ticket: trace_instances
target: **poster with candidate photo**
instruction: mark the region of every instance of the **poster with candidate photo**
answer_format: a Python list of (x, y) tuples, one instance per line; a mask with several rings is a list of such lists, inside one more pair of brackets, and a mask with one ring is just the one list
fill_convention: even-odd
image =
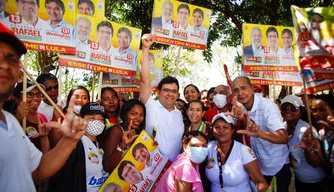
[(242, 36), (243, 34), (243, 68), (244, 74), (252, 79), (256, 84), (271, 85), (274, 79), (277, 81), (276, 85), (300, 86), (302, 81), (298, 72), (298, 68), (296, 63), (295, 56), (296, 38), (294, 28), (290, 27), (266, 25), (252, 24), (244, 23), (242, 27), (243, 29)]
[(114, 170), (109, 176), (109, 177), (98, 191), (101, 192), (126, 191), (141, 192), (145, 192), (154, 191), (155, 188), (161, 177), (171, 164), (171, 161), (159, 150), (158, 146), (153, 146), (153, 141), (145, 131), (143, 130), (135, 141), (128, 150), (118, 165)]
[(300, 8), (295, 6), (291, 6), (292, 16), (295, 29), (298, 37), (297, 42), (298, 54), (299, 60), (297, 60), (299, 69), (301, 69), (306, 81), (306, 90), (307, 94), (316, 93), (321, 91), (334, 89), (334, 71), (333, 73), (334, 66), (334, 11), (333, 7)]
[(105, 12), (105, 0), (76, 0), (76, 4), (75, 9), (76, 7), (76, 13), (80, 14), (87, 15), (91, 16), (95, 18), (104, 18)]
[(6, 5), (4, 11), (4, 16), (0, 21), (13, 31), (25, 44), (28, 49), (35, 50), (57, 52), (75, 55), (74, 21), (75, 19), (75, 3), (70, 0), (16, 0), (9, 0), (7, 1), (3, 1)]
[(173, 0), (155, 0), (154, 5), (152, 17), (151, 33), (155, 35), (154, 41), (165, 44), (175, 45), (180, 46), (204, 50), (206, 48), (208, 33), (210, 26), (210, 19), (212, 14), (212, 10), (205, 8)]
[(100, 19), (87, 15), (77, 14), (76, 19), (76, 56), (60, 55), (58, 63), (63, 66), (73, 67), (102, 72), (128, 76), (136, 76), (139, 46), (141, 38), (141, 29), (131, 27), (112, 22), (105, 18)]

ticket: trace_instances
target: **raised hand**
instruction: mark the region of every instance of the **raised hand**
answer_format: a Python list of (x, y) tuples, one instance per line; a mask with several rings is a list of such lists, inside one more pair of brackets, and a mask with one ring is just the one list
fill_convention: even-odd
[(153, 43), (154, 35), (152, 34), (144, 34), (142, 37), (142, 46), (143, 48), (147, 48), (148, 49)]
[(307, 151), (311, 151), (313, 150), (320, 151), (320, 144), (318, 140), (317, 140), (312, 132), (312, 128), (307, 128), (303, 135), (302, 140), (301, 138), (301, 143), (296, 145), (292, 146), (292, 148), (301, 148)]
[(87, 122), (82, 118), (74, 114), (73, 111), (75, 100), (76, 100), (74, 95), (73, 95), (70, 100), (66, 116), (64, 120), (61, 125), (57, 122), (50, 122), (43, 125), (47, 126), (47, 127), (59, 129), (59, 130), (63, 135), (63, 137), (72, 140), (76, 142), (80, 140), (83, 135), (85, 134), (87, 126)]
[(238, 130), (237, 133), (242, 134), (246, 134), (244, 135), (259, 137), (261, 132), (261, 131), (260, 127), (253, 122), (250, 118), (250, 112), (248, 112), (246, 117), (247, 119), (247, 125), (245, 130)]
[(18, 106), (15, 114), (16, 119), (20, 122), (21, 120), (22, 122), (22, 119), (28, 115), (29, 109), (27, 102), (23, 101), (21, 101)]
[(327, 119), (327, 121), (325, 121), (321, 120), (316, 123), (325, 127), (325, 128), (330, 130), (334, 130), (334, 117), (332, 116), (328, 116)]
[(133, 120), (130, 120), (130, 122), (128, 126), (128, 130), (123, 132), (122, 142), (121, 147), (124, 149), (135, 140), (138, 136), (132, 128)]
[(245, 115), (244, 113), (244, 109), (240, 106), (237, 104), (237, 98), (238, 97), (234, 96), (232, 102), (232, 107), (231, 111), (225, 113), (225, 115), (228, 115), (236, 118), (241, 121), (245, 121), (247, 120)]
[(38, 135), (39, 137), (43, 137), (48, 136), (51, 129), (52, 128), (48, 126), (44, 126), (46, 125), (42, 123), (40, 117), (36, 118), (38, 119)]

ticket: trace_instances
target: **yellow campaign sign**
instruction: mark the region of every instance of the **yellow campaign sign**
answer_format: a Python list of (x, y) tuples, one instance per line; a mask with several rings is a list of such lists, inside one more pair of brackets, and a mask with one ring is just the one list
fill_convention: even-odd
[(75, 41), (74, 34), (75, 6), (73, 1), (68, 0), (62, 1), (58, 0), (50, 1), (41, 0), (39, 1), (35, 0), (27, 1), (17, 0), (19, 1), (10, 0), (6, 2), (4, 16), (6, 17), (0, 20), (9, 28), (24, 42), (28, 49), (57, 52), (69, 54), (75, 54), (75, 49), (74, 45)]
[(104, 18), (105, 12), (105, 0), (77, 0), (76, 7), (75, 5), (77, 12), (75, 13), (83, 14), (91, 16), (95, 18)]
[[(143, 192), (154, 191), (155, 187), (162, 176), (171, 164), (168, 158), (161, 152), (157, 146), (153, 146), (153, 141), (145, 131), (142, 131), (138, 137), (126, 153), (122, 159), (119, 164), (104, 183), (98, 191), (100, 192), (123, 191), (139, 191)], [(136, 156), (144, 154), (146, 158), (139, 158)], [(135, 157), (139, 159), (136, 160)]]
[(252, 80), (256, 80), (262, 84), (267, 84), (272, 81), (274, 76), (276, 81), (285, 84), (290, 84), (301, 85), (301, 79), (299, 75), (295, 57), (296, 51), (296, 38), (294, 28), (290, 27), (254, 24), (244, 23), (242, 27), (243, 29), (243, 70), (245, 75), (250, 77)]
[[(92, 65), (100, 65), (109, 69), (101, 68), (97, 71), (115, 74), (119, 74), (123, 75), (127, 73), (131, 76), (135, 76), (137, 70), (138, 54), (141, 37), (141, 29), (136, 28), (112, 22), (105, 18), (98, 18), (87, 15), (77, 14), (76, 19), (76, 45), (77, 57), (73, 57), (64, 55), (60, 55), (59, 61), (60, 65), (69, 66), (68, 61), (74, 61), (81, 62)], [(97, 69), (99, 68), (91, 68), (91, 70)]]
[(154, 40), (157, 42), (167, 44), (184, 46), (186, 47), (200, 49), (206, 49), (207, 38), (208, 36), (208, 31), (210, 27), (210, 19), (212, 14), (212, 10), (178, 1), (172, 0), (164, 0), (166, 1), (158, 0), (154, 0), (154, 6), (152, 16), (152, 22), (151, 33), (156, 35)]

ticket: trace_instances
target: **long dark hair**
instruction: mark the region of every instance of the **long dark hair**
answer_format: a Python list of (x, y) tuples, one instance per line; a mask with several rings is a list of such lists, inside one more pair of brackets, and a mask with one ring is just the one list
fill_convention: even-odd
[(192, 86), (193, 87), (196, 89), (197, 93), (199, 93), (199, 98), (198, 96), (197, 100), (200, 100), (201, 96), (200, 92), (198, 88), (198, 87), (193, 84), (188, 84), (184, 89), (183, 93), (185, 96), (185, 93), (187, 88)]
[(131, 99), (127, 101), (123, 104), (123, 105), (120, 111), (120, 117), (123, 122), (123, 129), (126, 130), (128, 129), (129, 121), (128, 123), (127, 117), (127, 113), (136, 105), (142, 106), (144, 114), (144, 118), (142, 122), (139, 126), (139, 127), (140, 128), (135, 130), (136, 134), (138, 134), (143, 130), (145, 129), (146, 115), (146, 110), (145, 106), (142, 102), (137, 99)]
[(88, 101), (90, 101), (90, 94), (88, 90), (83, 86), (76, 86), (72, 88), (69, 93), (67, 97), (66, 105), (63, 109), (63, 113), (64, 111), (66, 114), (68, 106), (74, 91), (81, 89), (85, 91), (87, 93), (88, 97)]

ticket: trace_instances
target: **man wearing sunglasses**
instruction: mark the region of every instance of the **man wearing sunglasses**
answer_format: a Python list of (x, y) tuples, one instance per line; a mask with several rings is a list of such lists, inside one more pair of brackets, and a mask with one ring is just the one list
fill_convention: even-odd
[[(57, 103), (58, 95), (58, 80), (56, 76), (50, 73), (43, 73), (39, 75), (36, 80), (39, 84), (42, 84), (45, 88), (45, 90), (49, 97), (56, 103)], [(52, 120), (57, 120), (57, 116), (58, 118), (60, 116), (56, 114), (58, 113), (54, 114), (54, 108), (51, 104), (47, 99), (46, 97), (43, 97), (43, 99), (39, 107), (37, 112), (41, 113), (42, 114), (46, 117), (48, 122), (50, 122)]]

